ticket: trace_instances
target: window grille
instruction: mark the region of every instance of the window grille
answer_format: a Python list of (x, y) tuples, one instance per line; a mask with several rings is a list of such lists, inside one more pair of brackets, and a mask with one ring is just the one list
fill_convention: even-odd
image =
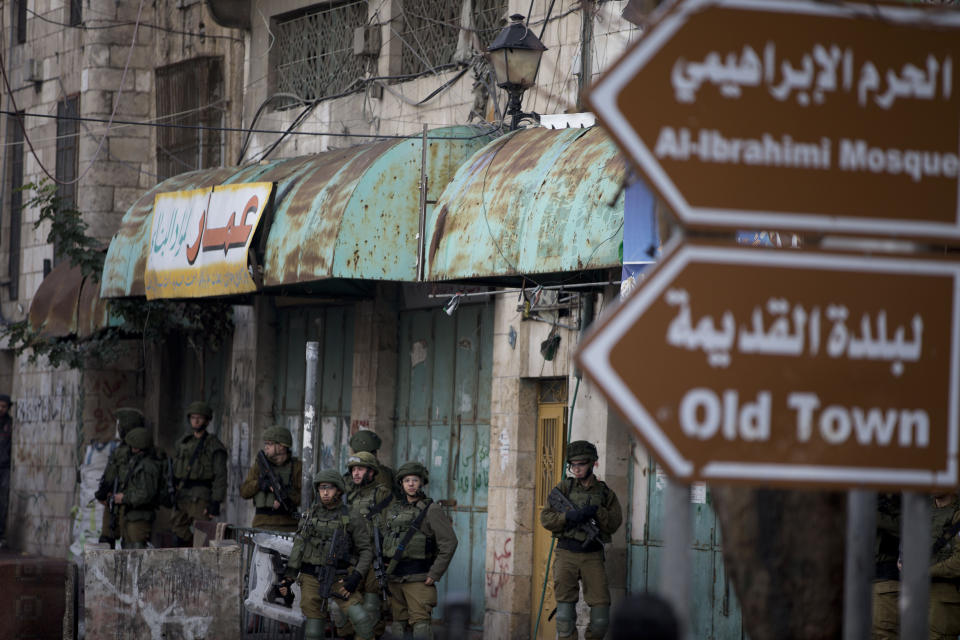
[[(272, 51), (272, 67), (275, 71), (274, 92), (294, 94), (307, 102), (338, 95), (349, 91), (352, 86), (361, 87), (356, 81), (364, 76), (366, 60), (353, 54), (353, 38), (354, 28), (367, 24), (367, 1), (345, 3), (279, 18), (274, 21), (273, 32), (276, 39)], [(280, 103), (292, 106), (298, 103)]]
[(8, 273), (10, 282), (9, 287), (9, 300), (18, 300), (18, 292), (20, 265), (21, 226), (23, 202), (23, 194), (20, 189), (24, 183), (24, 140), (22, 115), (10, 115), (7, 120), (7, 164), (9, 168), (9, 176), (10, 192), (9, 196), (10, 226)]
[(26, 41), (27, 17), (27, 0), (15, 0), (12, 4), (12, 9), (14, 13), (15, 36), (17, 44), (24, 44)]
[(506, 16), (508, 9), (508, 3), (504, 0), (473, 0), (474, 27), (480, 44), (484, 50), (489, 46), (506, 24)]
[[(76, 207), (76, 185), (74, 181), (77, 177), (78, 163), (79, 122), (76, 118), (79, 114), (79, 96), (71, 96), (57, 103), (57, 130), (55, 175), (57, 179), (57, 192), (58, 206), (68, 209)], [(53, 264), (58, 264), (61, 260), (61, 248), (55, 244)]]
[(402, 9), (403, 29), (400, 35), (402, 42), (401, 73), (405, 75), (426, 73), (434, 69), (454, 62), (459, 33), (461, 5), (460, 0), (402, 0)]
[(157, 128), (157, 151), (158, 173), (161, 180), (189, 171), (221, 166), (223, 146), (223, 107), (220, 103), (224, 94), (221, 59), (217, 57), (203, 57), (156, 69), (157, 118), (162, 125), (188, 125), (184, 127), (162, 126)]
[(69, 6), (69, 26), (77, 26), (81, 24), (82, 20), (82, 0), (68, 0)]

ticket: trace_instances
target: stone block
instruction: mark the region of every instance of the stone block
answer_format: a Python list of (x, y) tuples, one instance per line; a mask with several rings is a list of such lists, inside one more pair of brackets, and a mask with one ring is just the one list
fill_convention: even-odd
[[(139, 92), (149, 93), (153, 86), (153, 72), (151, 68), (146, 70), (137, 70), (135, 73), (135, 90)], [(132, 74), (128, 71), (128, 77)], [(126, 85), (123, 89), (127, 89)]]
[(97, 68), (109, 66), (121, 66), (109, 64), (111, 54), (109, 45), (103, 44), (91, 44), (84, 48), (83, 62), (85, 67)]
[(240, 570), (240, 546), (114, 551), (88, 551), (84, 556), (85, 570), (84, 574), (86, 636), (87, 640), (160, 637), (203, 638), (207, 640), (233, 639), (237, 637), (240, 614), (241, 575)]
[[(132, 131), (122, 136), (112, 136), (108, 142), (110, 159), (128, 162), (139, 162), (148, 160), (152, 150), (150, 142), (149, 133), (145, 131), (141, 132)], [(139, 133), (143, 133), (148, 134), (143, 136), (135, 135)]]
[[(78, 209), (87, 213), (99, 213), (112, 211), (114, 206), (114, 188), (111, 186), (104, 186), (91, 186), (81, 190), (78, 194)], [(91, 221), (91, 229), (93, 226), (93, 221)]]

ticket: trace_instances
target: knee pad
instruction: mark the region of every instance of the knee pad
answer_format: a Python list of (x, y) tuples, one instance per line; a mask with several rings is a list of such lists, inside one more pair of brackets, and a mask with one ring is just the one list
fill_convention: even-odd
[(315, 618), (307, 618), (304, 627), (304, 640), (322, 640), (324, 633), (324, 625), (323, 620)]
[(414, 640), (432, 640), (433, 636), (431, 623), (428, 621), (422, 621), (413, 624), (413, 636)]
[(605, 637), (609, 626), (610, 614), (610, 605), (598, 605), (590, 608), (590, 618), (586, 634), (586, 638), (597, 639), (601, 639)]
[(360, 604), (351, 605), (347, 610), (347, 614), (353, 626), (355, 634), (358, 639), (372, 639), (373, 635), (374, 621), (372, 621), (366, 609)]
[(344, 627), (347, 625), (348, 619), (341, 610), (334, 599), (330, 598), (327, 602), (327, 609), (329, 612), (330, 617), (334, 624), (339, 629)]
[(557, 632), (560, 637), (564, 637), (571, 636), (576, 634), (576, 603), (566, 602), (557, 602), (556, 626)]
[(375, 625), (380, 620), (381, 606), (381, 600), (376, 593), (365, 593), (363, 596), (363, 601), (362, 605)]

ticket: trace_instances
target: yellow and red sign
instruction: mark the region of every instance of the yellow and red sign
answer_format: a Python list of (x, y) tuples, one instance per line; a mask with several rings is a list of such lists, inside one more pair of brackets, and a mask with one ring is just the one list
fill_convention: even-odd
[(156, 194), (145, 278), (146, 298), (190, 298), (255, 292), (258, 287), (250, 272), (248, 258), (250, 245), (271, 195), (274, 183), (261, 182), (224, 185), (209, 188)]

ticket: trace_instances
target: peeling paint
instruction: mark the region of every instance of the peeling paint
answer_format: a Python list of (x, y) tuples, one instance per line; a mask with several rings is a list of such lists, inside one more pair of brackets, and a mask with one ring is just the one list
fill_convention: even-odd
[(411, 369), (424, 362), (427, 357), (427, 343), (423, 340), (417, 340), (411, 346), (410, 354), (411, 364)]
[(500, 445), (499, 449), (501, 473), (504, 473), (508, 464), (510, 448), (510, 440), (508, 432), (506, 430), (502, 430), (498, 438)]

